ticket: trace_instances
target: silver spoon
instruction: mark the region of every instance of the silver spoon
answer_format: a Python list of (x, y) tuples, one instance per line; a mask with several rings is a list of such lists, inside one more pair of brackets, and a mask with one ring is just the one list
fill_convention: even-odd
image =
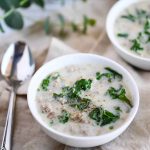
[(2, 75), (11, 87), (11, 92), (8, 109), (6, 121), (4, 130), (2, 142), (1, 146), (1, 150), (11, 150), (12, 146), (11, 145), (11, 141), (13, 124), (14, 110), (15, 106), (16, 92), (17, 88), (27, 79), (33, 75), (35, 68), (35, 64), (33, 60), (32, 55), (28, 46), (26, 43), (18, 41), (18, 42), (11, 44), (6, 51), (3, 57), (1, 65), (1, 73)]

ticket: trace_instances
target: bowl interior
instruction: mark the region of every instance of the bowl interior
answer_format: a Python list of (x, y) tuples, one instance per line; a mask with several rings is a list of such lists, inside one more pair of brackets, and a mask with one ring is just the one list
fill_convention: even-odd
[[(137, 111), (139, 103), (139, 95), (137, 86), (131, 75), (126, 71), (123, 67), (111, 60), (97, 55), (89, 54), (82, 54), (78, 53), (80, 54), (75, 54), (67, 55), (57, 58), (47, 63), (40, 68), (35, 74), (32, 78), (29, 86), (27, 96), (28, 100), (28, 104), (31, 112), (34, 117), (38, 122), (38, 123), (51, 132), (55, 133), (61, 136), (66, 136), (72, 138), (78, 138), (82, 139), (83, 138), (90, 138), (88, 137), (78, 137), (74, 136), (66, 135), (55, 130), (49, 127), (42, 119), (39, 114), (37, 110), (36, 103), (36, 98), (35, 100), (37, 89), (43, 79), (44, 78), (51, 73), (63, 67), (70, 65), (77, 64), (75, 65), (86, 64), (96, 64), (94, 65), (100, 64), (105, 67), (109, 66), (111, 67), (123, 75), (124, 81), (127, 85), (130, 91), (132, 91), (131, 94), (133, 100), (133, 104), (134, 106), (129, 114), (129, 116), (122, 126), (126, 126), (130, 124), (134, 117)], [(117, 130), (122, 127), (119, 127)], [(115, 129), (114, 131), (111, 132), (115, 132)]]
[[(131, 56), (138, 59), (148, 62), (150, 62), (150, 59), (148, 58), (141, 57), (134, 54), (130, 52), (120, 44), (119, 43), (115, 35), (114, 31), (114, 27), (116, 19), (117, 19), (121, 12), (127, 8), (135, 3), (141, 2), (141, 0), (130, 0), (132, 1), (126, 0), (121, 0), (123, 1), (119, 1), (115, 4), (114, 5), (109, 12), (107, 16), (106, 24), (106, 28), (108, 36), (111, 41), (117, 48), (119, 50), (126, 54), (126, 55)], [(142, 1), (146, 1), (148, 0), (144, 0)]]

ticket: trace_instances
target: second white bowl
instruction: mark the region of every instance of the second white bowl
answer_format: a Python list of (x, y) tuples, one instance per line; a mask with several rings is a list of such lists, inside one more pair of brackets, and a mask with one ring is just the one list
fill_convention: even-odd
[(125, 60), (129, 63), (136, 67), (141, 68), (139, 69), (150, 70), (150, 59), (148, 58), (144, 58), (133, 54), (127, 50), (127, 49), (120, 45), (115, 36), (114, 29), (114, 25), (117, 18), (123, 10), (124, 10), (131, 5), (140, 1), (141, 3), (141, 0), (121, 0), (123, 1), (118, 1), (111, 9), (108, 14), (106, 22), (106, 26), (107, 34), (110, 40), (113, 44), (115, 47), (118, 54)]

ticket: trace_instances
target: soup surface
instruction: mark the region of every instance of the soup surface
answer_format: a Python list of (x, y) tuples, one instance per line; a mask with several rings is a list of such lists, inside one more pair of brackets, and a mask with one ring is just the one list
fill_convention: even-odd
[(39, 86), (36, 97), (38, 111), (44, 122), (49, 125), (49, 127), (63, 133), (75, 136), (96, 136), (108, 132), (117, 128), (125, 121), (132, 107), (132, 98), (130, 93), (124, 82), (123, 76), (112, 68), (108, 67), (104, 67), (100, 65), (88, 64), (83, 64), (79, 66), (75, 65), (68, 66), (57, 71), (52, 73), (44, 79)]
[(143, 0), (145, 1), (140, 1), (128, 7), (127, 9), (123, 10), (117, 19), (114, 26), (116, 38), (120, 44), (121, 45), (134, 54), (143, 57), (150, 58), (150, 1), (148, 0)]

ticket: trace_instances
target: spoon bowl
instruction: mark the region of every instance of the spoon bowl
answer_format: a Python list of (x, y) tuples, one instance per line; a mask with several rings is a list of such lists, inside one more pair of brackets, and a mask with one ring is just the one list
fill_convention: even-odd
[(23, 42), (19, 42), (21, 41), (14, 43), (10, 45), (3, 57), (1, 67), (1, 72), (3, 76), (7, 81), (7, 82), (11, 84), (14, 83), (21, 83), (30, 77), (33, 73), (35, 69), (35, 64), (32, 57), (29, 47)]

